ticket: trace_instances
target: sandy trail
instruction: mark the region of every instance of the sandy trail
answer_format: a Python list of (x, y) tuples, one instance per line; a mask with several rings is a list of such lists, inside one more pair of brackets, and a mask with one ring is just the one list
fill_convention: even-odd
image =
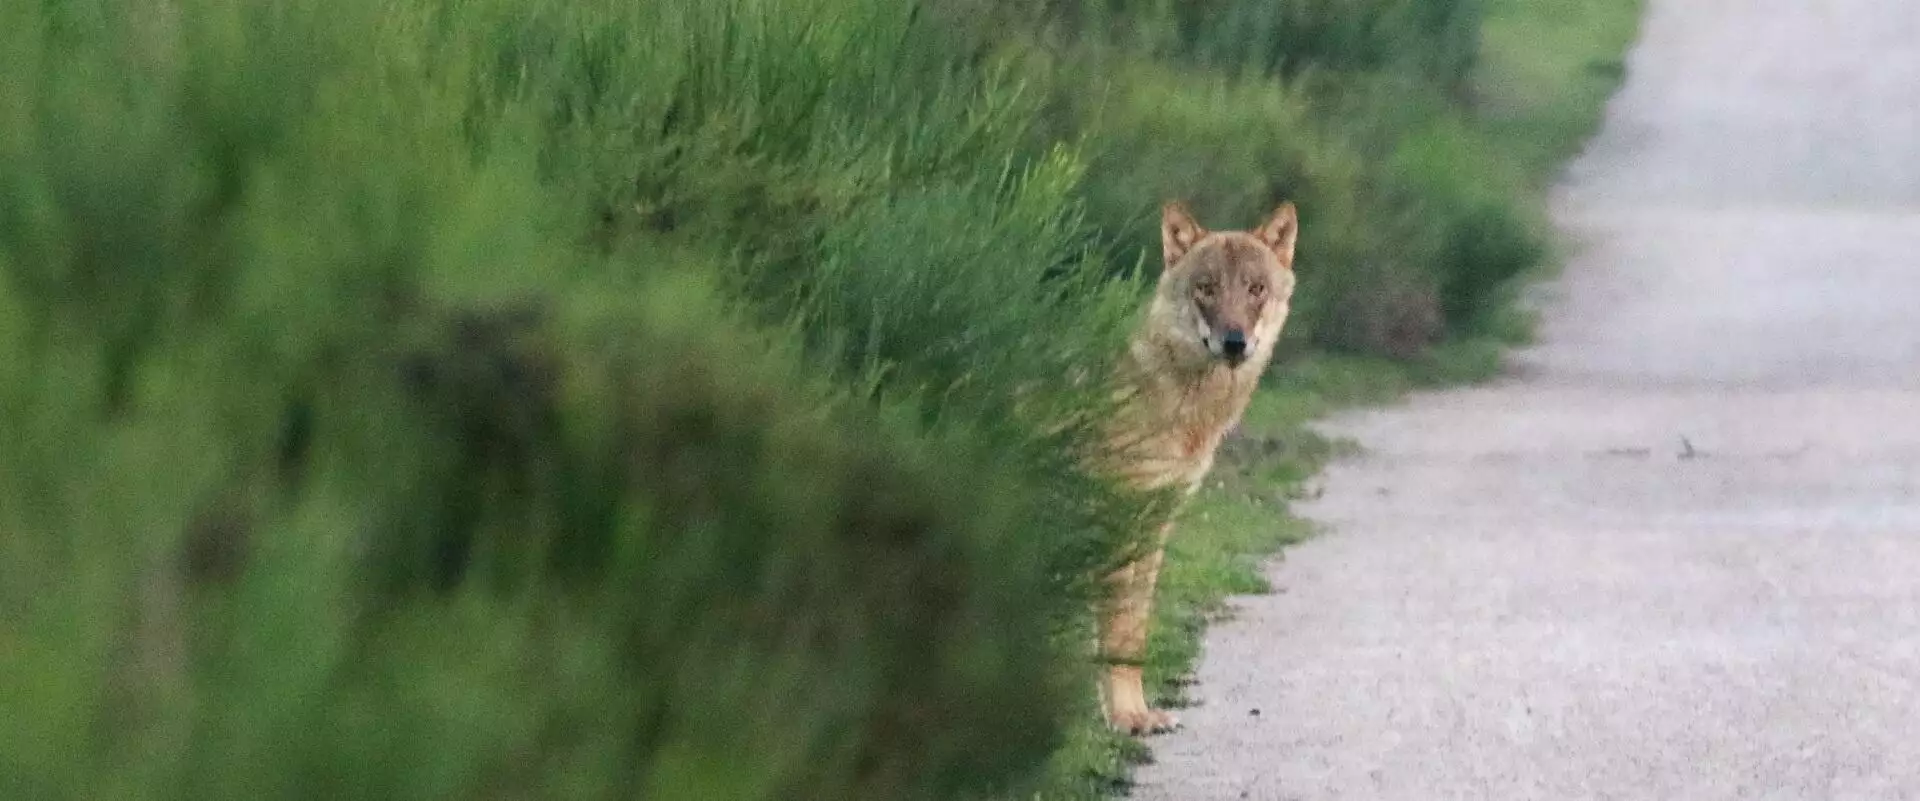
[(1269, 568), (1279, 594), (1237, 600), (1238, 617), (1213, 629), (1184, 732), (1153, 740), (1157, 764), (1141, 769), (1136, 797), (1156, 801), (1398, 799), (1920, 799), (1920, 9), (1907, 0), (1654, 0), (1606, 126), (1557, 191), (1556, 218), (1581, 249), (1562, 280), (1543, 289), (1543, 342), (1517, 357), (1514, 377), (1487, 387), (1422, 395), (1400, 408), (1345, 416), (1327, 426), (1366, 448), (1324, 475), (1325, 495), (1301, 510), (1328, 530)]

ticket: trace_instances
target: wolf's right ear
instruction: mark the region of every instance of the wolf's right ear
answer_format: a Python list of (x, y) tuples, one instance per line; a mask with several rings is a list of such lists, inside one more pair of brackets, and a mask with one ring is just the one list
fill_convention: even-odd
[(1174, 201), (1164, 204), (1162, 211), (1163, 269), (1170, 269), (1207, 233), (1194, 219), (1184, 204)]

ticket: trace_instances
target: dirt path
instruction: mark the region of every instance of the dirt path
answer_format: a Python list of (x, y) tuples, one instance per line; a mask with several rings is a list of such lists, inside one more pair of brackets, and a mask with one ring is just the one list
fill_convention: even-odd
[(1423, 395), (1402, 408), (1345, 417), (1329, 426), (1367, 448), (1325, 475), (1325, 496), (1303, 510), (1329, 530), (1270, 569), (1279, 594), (1241, 600), (1237, 618), (1213, 630), (1184, 732), (1153, 741), (1158, 764), (1142, 769), (1137, 797), (1157, 801), (1399, 799), (1920, 799), (1920, 9), (1906, 0), (1653, 0), (1627, 84), (1588, 155), (1572, 167), (1555, 203), (1562, 226), (1583, 247), (1561, 282), (1545, 289), (1543, 345), (1519, 356), (1515, 377), (1490, 387)]

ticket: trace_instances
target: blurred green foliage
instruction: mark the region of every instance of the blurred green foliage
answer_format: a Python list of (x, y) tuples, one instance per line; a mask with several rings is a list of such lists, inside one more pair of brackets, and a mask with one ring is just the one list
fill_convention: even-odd
[(1306, 218), (1293, 345), (1415, 357), (1447, 333), (1473, 330), (1539, 249), (1516, 174), (1461, 120), (1479, 23), (1473, 0), (1011, 3), (1000, 0), (464, 0), (44, 0), (0, 8), (0, 483), (0, 799), (353, 798), (946, 799), (1033, 792), (1084, 703), (1089, 601), (1163, 508), (1080, 469), (1108, 399), (1098, 379), (1126, 336), (1161, 200), (1185, 196), (1217, 227), (1243, 227), (1282, 198), (1302, 200)]

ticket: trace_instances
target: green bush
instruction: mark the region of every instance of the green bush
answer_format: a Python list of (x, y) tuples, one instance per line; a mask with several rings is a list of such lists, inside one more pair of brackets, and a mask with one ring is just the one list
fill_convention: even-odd
[(1140, 300), (1133, 269), (1153, 259), (1158, 204), (1184, 196), (1216, 227), (1247, 225), (1283, 198), (1302, 202), (1305, 224), (1292, 344), (1418, 356), (1443, 332), (1471, 333), (1538, 248), (1504, 171), (1446, 96), (1474, 57), (1477, 3), (1093, 3), (617, 0), (176, 0), (137, 4), (68, 0), (0, 7), (0, 368), (0, 709), (0, 797), (946, 799), (1028, 792), (1085, 700), (1089, 612), (1102, 576), (1166, 510), (1082, 469), (1110, 397), (1102, 383)]
[(1420, 76), (1451, 92), (1462, 89), (1477, 58), (1484, 0), (1115, 0), (1056, 0), (1041, 5), (1040, 18), (1060, 21), (1067, 29), (1204, 66), (1233, 72), (1248, 70), (1290, 78), (1314, 71), (1345, 73), (1396, 72)]
[[(871, 0), (761, 0), (737, 4), (585, 2), (549, 2), (526, 14), (507, 4), (472, 40), (486, 42), (480, 95), (532, 113), (547, 179), (590, 201), (615, 260), (630, 264), (663, 242), (713, 254), (728, 266), (721, 278), (761, 325), (792, 331), (813, 365), (871, 400), (991, 445), (1034, 495), (1047, 498), (1022, 525), (1048, 547), (1061, 597), (1091, 602), (1098, 576), (1137, 535), (1144, 502), (1079, 469), (1079, 457), (1098, 443), (1092, 422), (1109, 399), (1098, 381), (1062, 382), (1061, 376), (1098, 377), (1121, 349), (1138, 287), (1109, 281), (1107, 265), (1087, 248), (1097, 238), (1079, 210), (1084, 164), (1075, 150), (1037, 141), (1031, 129), (1039, 102), (1011, 70), (964, 70), (979, 47), (952, 38), (913, 5)], [(1036, 436), (1038, 420), (1078, 420), (1064, 431)]]
[[(542, 151), (501, 106), (494, 132), (476, 128), (470, 88), (386, 51), (418, 34), (368, 4), (260, 6), (188, 5), (148, 56), (128, 56), (123, 37), (153, 35), (143, 19), (9, 8), (8, 82), (0, 196), (0, 424), (17, 435), (0, 457), (0, 639), (8, 721), (0, 730), (0, 794), (10, 798), (952, 798), (1027, 777), (1057, 739), (1070, 674), (1056, 631), (1078, 616), (1091, 568), (1063, 578), (1052, 524), (1066, 479), (1028, 487), (1039, 446), (1002, 454), (968, 417), (930, 422), (905, 387), (879, 409), (802, 368), (803, 353), (720, 297), (710, 256), (658, 236), (634, 236), (614, 257), (585, 248), (589, 225), (539, 182)], [(889, 240), (845, 243), (844, 253), (903, 258), (886, 243), (924, 241), (952, 215), (938, 203), (870, 229)], [(1036, 174), (968, 196), (1005, 222), (1050, 181)], [(953, 267), (998, 254), (957, 250)], [(1085, 546), (1077, 559), (1111, 559), (1110, 549)]]

